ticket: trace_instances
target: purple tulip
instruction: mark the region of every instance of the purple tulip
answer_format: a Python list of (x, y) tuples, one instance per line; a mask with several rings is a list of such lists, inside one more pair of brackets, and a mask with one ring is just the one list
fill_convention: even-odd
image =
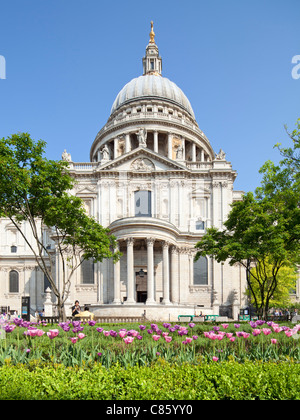
[(16, 327), (16, 325), (6, 325), (4, 328), (5, 332), (8, 333), (12, 332)]

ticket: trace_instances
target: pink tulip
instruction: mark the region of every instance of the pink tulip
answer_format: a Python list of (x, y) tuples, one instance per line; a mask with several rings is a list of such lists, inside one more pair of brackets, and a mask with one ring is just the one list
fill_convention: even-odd
[(236, 338), (235, 337), (231, 337), (230, 340), (232, 342), (234, 342)]
[(258, 336), (261, 332), (261, 330), (259, 329), (253, 329), (252, 333), (253, 335), (254, 336)]
[(122, 339), (123, 338), (127, 335), (127, 331), (119, 331), (119, 335)]
[(78, 337), (71, 337), (70, 339), (73, 344), (74, 344), (78, 341)]
[(271, 339), (271, 343), (274, 344), (276, 344), (277, 343), (277, 339)]
[(186, 340), (184, 340), (188, 343), (191, 343), (193, 339), (190, 337), (186, 337)]
[(27, 335), (31, 336), (29, 337), (33, 337), (37, 336), (37, 329), (31, 329), (33, 330), (28, 330), (28, 334)]
[(291, 337), (293, 335), (293, 331), (291, 330), (287, 330), (289, 331), (285, 331), (285, 333), (287, 337)]
[(221, 326), (225, 329), (227, 329), (229, 325), (230, 324), (221, 324)]
[(59, 332), (59, 330), (57, 329), (52, 329), (54, 330), (49, 330), (49, 332), (47, 332), (48, 337), (51, 339), (53, 339), (58, 336)]
[(105, 331), (104, 329), (103, 333), (106, 337), (110, 336), (110, 331)]
[(160, 337), (159, 335), (154, 335), (152, 336), (155, 341), (158, 341)]
[(78, 333), (78, 337), (79, 339), (83, 339), (85, 336), (85, 334), (83, 333)]
[(168, 336), (169, 333), (167, 332), (163, 332), (162, 335), (164, 337)]
[(124, 337), (123, 339), (126, 344), (129, 344), (133, 342), (134, 338), (135, 337), (130, 336), (128, 337)]
[(41, 336), (45, 334), (45, 331), (41, 330), (37, 330), (37, 336), (41, 337)]
[(268, 335), (272, 332), (271, 329), (267, 328), (263, 328), (262, 330), (264, 335)]
[(170, 336), (166, 336), (164, 337), (166, 342), (168, 343), (172, 341), (172, 337)]
[(278, 333), (282, 331), (282, 328), (277, 326), (275, 328), (273, 325), (273, 329), (275, 333)]
[(137, 331), (132, 329), (128, 331), (129, 335), (130, 336), (135, 337), (140, 333)]
[(233, 335), (233, 333), (226, 333), (226, 337), (229, 338), (231, 338)]
[(217, 360), (218, 362), (219, 358), (215, 356), (214, 357), (213, 355), (212, 360), (216, 362)]

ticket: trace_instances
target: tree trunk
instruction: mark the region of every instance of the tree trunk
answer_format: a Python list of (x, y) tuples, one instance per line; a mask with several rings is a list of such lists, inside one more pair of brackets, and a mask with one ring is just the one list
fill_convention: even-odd
[(57, 308), (58, 312), (59, 322), (66, 322), (66, 316), (64, 303), (59, 295), (57, 298)]

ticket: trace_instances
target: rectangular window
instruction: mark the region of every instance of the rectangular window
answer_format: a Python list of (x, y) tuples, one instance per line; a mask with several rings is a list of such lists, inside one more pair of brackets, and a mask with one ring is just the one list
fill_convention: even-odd
[(136, 191), (135, 194), (135, 216), (138, 217), (150, 217), (152, 216), (151, 211), (151, 191)]
[(195, 226), (196, 230), (204, 230), (205, 226), (205, 222), (203, 221), (196, 221), (196, 225)]
[(201, 257), (196, 261), (194, 263), (194, 285), (207, 285), (208, 283), (208, 267), (207, 258), (205, 257)]
[(94, 264), (93, 260), (89, 259), (91, 260), (84, 260), (81, 265), (81, 284), (94, 284)]
[(9, 272), (9, 293), (18, 293), (19, 291), (19, 274), (17, 271), (13, 270)]

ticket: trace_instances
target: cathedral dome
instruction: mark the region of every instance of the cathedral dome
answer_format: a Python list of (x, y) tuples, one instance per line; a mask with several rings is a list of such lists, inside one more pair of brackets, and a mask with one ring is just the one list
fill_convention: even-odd
[(132, 80), (124, 86), (117, 96), (111, 109), (111, 114), (116, 110), (123, 105), (139, 99), (143, 99), (147, 98), (164, 100), (171, 103), (179, 106), (189, 113), (195, 120), (194, 112), (188, 99), (181, 89), (173, 82), (166, 78), (156, 74), (145, 74)]

